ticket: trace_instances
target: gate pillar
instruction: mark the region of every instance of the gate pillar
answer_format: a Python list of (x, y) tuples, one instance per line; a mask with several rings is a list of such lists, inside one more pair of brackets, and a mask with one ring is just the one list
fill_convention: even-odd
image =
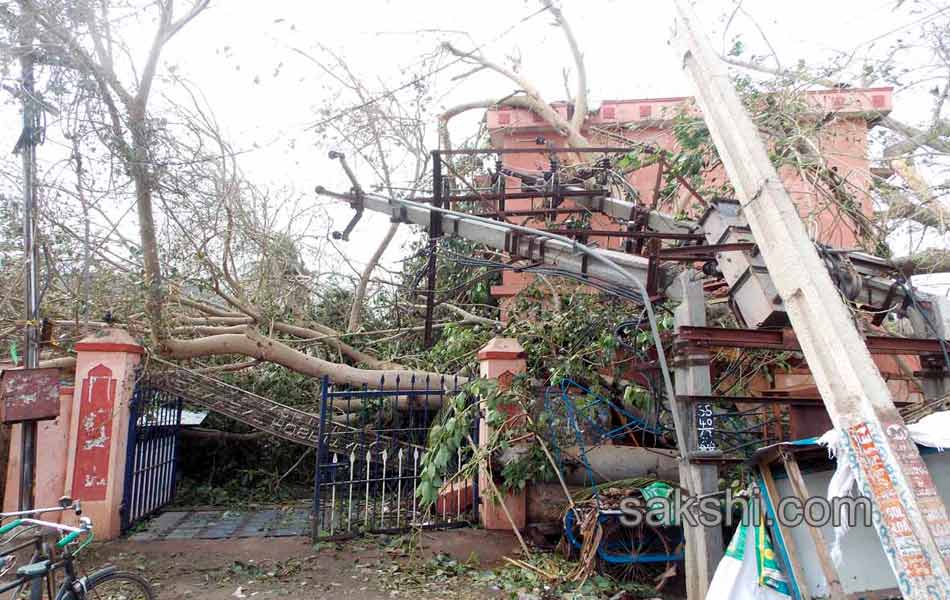
[[(500, 387), (504, 388), (510, 385), (511, 378), (526, 371), (526, 353), (518, 341), (512, 338), (495, 337), (479, 351), (478, 356), (480, 363), (480, 377), (488, 379), (497, 379)], [(479, 472), (479, 491), (483, 500), (480, 504), (479, 511), (483, 527), (488, 530), (511, 530), (512, 525), (497, 499), (494, 498), (487, 480), (488, 472), (482, 467)], [(516, 528), (523, 529), (526, 524), (526, 491), (504, 493), (503, 501)], [(484, 445), (488, 443), (492, 433), (485, 419), (481, 419), (479, 427), (479, 444)], [(511, 406), (510, 411), (521, 411), (519, 406)], [(509, 407), (498, 407), (503, 410)]]
[(114, 539), (121, 533), (121, 508), (123, 497), (130, 418), (130, 405), (135, 385), (135, 371), (144, 350), (126, 331), (111, 328), (102, 330), (81, 340), (74, 346), (77, 353), (74, 391), (69, 429), (69, 440), (66, 464), (65, 493), (83, 502), (83, 513), (93, 520), (94, 530), (98, 539)]

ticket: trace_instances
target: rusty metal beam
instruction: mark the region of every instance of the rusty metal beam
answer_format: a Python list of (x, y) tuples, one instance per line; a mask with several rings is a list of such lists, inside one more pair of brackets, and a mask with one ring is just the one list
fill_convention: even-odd
[(471, 213), (475, 216), (487, 218), (507, 217), (532, 216), (545, 216), (565, 214), (589, 214), (593, 211), (585, 208), (556, 208), (554, 209), (535, 209), (507, 210), (503, 212), (475, 213)]
[[(707, 327), (681, 327), (677, 336), (678, 342), (690, 346), (702, 348), (717, 347), (770, 349), (776, 350), (797, 351), (802, 350), (793, 330), (739, 329)], [(940, 341), (935, 339), (907, 338), (880, 336), (865, 336), (865, 340), (868, 350), (874, 354), (895, 354), (910, 355), (940, 353)]]
[[(555, 196), (555, 193), (551, 191), (522, 191), (520, 192), (506, 192), (502, 194), (495, 192), (490, 192), (482, 194), (475, 194), (453, 195), (443, 198), (443, 200), (452, 203), (526, 199), (543, 198), (550, 198)], [(601, 190), (573, 190), (569, 188), (564, 188), (558, 194), (564, 198), (579, 197), (597, 197), (604, 196), (605, 192)], [(422, 202), (431, 203), (432, 198), (417, 198), (417, 201)]]
[(663, 260), (707, 260), (713, 257), (716, 253), (723, 252), (748, 251), (756, 248), (756, 244), (751, 242), (735, 242), (731, 243), (716, 244), (693, 246), (684, 246), (672, 248), (664, 248), (660, 250), (658, 257)]
[[(704, 239), (703, 234), (672, 233), (619, 230), (621, 231), (605, 230), (556, 228), (544, 229), (550, 233), (554, 233), (560, 235), (574, 236), (578, 235), (643, 239), (695, 240), (700, 241)], [(688, 247), (689, 248), (698, 249), (703, 247), (698, 246)]]
[(445, 150), (441, 151), (444, 156), (459, 155), (484, 155), (507, 154), (534, 154), (557, 153), (618, 153), (639, 151), (640, 152), (652, 153), (652, 151), (642, 147), (613, 147), (609, 146), (597, 147), (551, 147), (539, 146), (535, 148), (528, 147), (524, 148), (476, 149), (465, 149)]
[[(717, 404), (740, 403), (756, 404), (803, 405), (809, 406), (816, 405), (823, 405), (823, 400), (817, 396), (783, 396), (779, 395), (757, 396), (727, 396), (705, 395), (678, 395), (677, 399), (691, 404), (706, 403)], [(905, 401), (894, 401), (898, 405), (904, 405), (913, 404), (913, 402)]]

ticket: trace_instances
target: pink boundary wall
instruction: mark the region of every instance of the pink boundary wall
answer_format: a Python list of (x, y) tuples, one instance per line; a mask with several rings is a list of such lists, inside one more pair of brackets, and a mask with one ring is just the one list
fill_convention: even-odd
[[(83, 513), (92, 519), (96, 537), (102, 540), (115, 539), (121, 532), (120, 510), (123, 498), (131, 397), (135, 386), (134, 373), (144, 349), (127, 332), (117, 329), (105, 329), (78, 342), (75, 347), (77, 353), (74, 386), (61, 388), (61, 414), (58, 419), (39, 423), (37, 443), (37, 471), (35, 503), (37, 507), (55, 506), (60, 496), (67, 495), (83, 501)], [(13, 426), (3, 510), (15, 510), (18, 503), (20, 458), (19, 426)], [(63, 515), (66, 522), (75, 521), (75, 515)]]

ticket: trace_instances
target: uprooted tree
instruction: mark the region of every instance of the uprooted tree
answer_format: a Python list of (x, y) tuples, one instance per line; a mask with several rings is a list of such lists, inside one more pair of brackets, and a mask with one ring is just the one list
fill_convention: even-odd
[[(344, 248), (330, 238), (326, 212), (310, 198), (253, 184), (241, 171), (239, 158), (198, 90), (172, 73), (160, 77), (162, 51), (194, 19), (213, 18), (203, 0), (181, 7), (168, 0), (148, 4), (153, 25), (151, 42), (143, 53), (110, 24), (117, 3), (23, 0), (0, 14), (7, 56), (33, 51), (42, 72), (43, 100), (62, 114), (60, 136), (69, 143), (68, 169), (48, 172), (41, 184), (44, 252), (49, 273), (45, 299), (46, 312), (60, 329), (54, 340), (62, 350), (90, 328), (105, 325), (104, 313), (148, 338), (154, 351), (201, 368), (222, 371), (256, 370), (270, 363), (310, 377), (328, 375), (340, 382), (375, 385), (383, 378), (433, 375), (435, 370), (473, 373), (473, 349), (503, 325), (488, 293), (494, 270), (439, 259), (438, 345), (428, 351), (420, 344), (425, 246), (418, 240), (400, 273), (382, 272), (378, 265), (399, 226), (390, 225), (367, 266), (348, 265)], [(315, 130), (374, 175), (367, 188), (409, 197), (430, 186), (427, 147), (435, 141), (450, 149), (452, 119), (467, 111), (503, 106), (529, 109), (573, 146), (586, 146), (594, 139), (623, 140), (623, 129), (593, 130), (584, 125), (590, 107), (583, 51), (562, 11), (551, 1), (540, 5), (563, 33), (574, 76), (571, 117), (563, 118), (525, 74), (483, 54), (446, 41), (411, 80), (412, 84), (389, 88), (353, 71), (346, 59), (325, 48), (293, 51), (334, 80), (334, 99), (317, 113)], [(766, 81), (739, 80), (781, 167), (793, 169), (850, 218), (865, 248), (882, 254), (891, 231), (910, 226), (946, 233), (945, 184), (928, 184), (939, 167), (911, 170), (912, 164), (946, 154), (945, 77), (937, 83), (932, 118), (927, 124), (904, 124), (885, 117), (879, 124), (894, 133), (882, 155), (894, 167), (872, 192), (880, 210), (872, 220), (850, 209), (855, 191), (827, 163), (815, 141), (824, 124), (805, 113), (799, 98), (811, 85), (839, 81), (837, 73), (815, 76), (806, 70), (776, 70)], [(697, 118), (681, 114), (675, 124), (678, 147), (664, 156), (673, 171), (706, 198), (725, 191), (704, 181), (718, 165), (715, 151)], [(494, 77), (508, 93), (439, 110), (431, 104), (431, 75), (448, 61), (457, 63), (462, 77)], [(3, 269), (6, 339), (16, 337), (20, 273), (15, 262)], [(700, 211), (703, 206), (683, 204), (681, 186), (673, 181), (660, 204), (672, 213)], [(454, 180), (474, 188), (479, 166), (459, 160), (450, 165)], [(573, 291), (540, 277), (544, 295), (558, 297), (553, 310), (569, 305)], [(945, 60), (939, 36), (947, 22), (926, 23), (935, 57)], [(441, 247), (459, 255), (484, 253), (484, 249), (446, 239)], [(918, 265), (941, 266), (940, 252), (927, 249), (908, 260)], [(658, 157), (648, 154), (620, 158), (618, 173)], [(37, 44), (24, 48), (18, 41), (24, 21), (31, 21)], [(154, 106), (156, 86), (175, 91), (176, 102), (164, 97)], [(138, 216), (137, 237), (124, 225), (130, 213)], [(886, 80), (892, 71), (882, 69), (864, 83)], [(7, 231), (3, 243), (15, 248), (16, 231)], [(764, 102), (765, 93), (779, 91), (778, 102)], [(557, 346), (549, 347), (551, 360), (563, 359)], [(48, 347), (47, 358), (62, 355), (55, 346)], [(744, 65), (768, 70), (759, 60)], [(583, 167), (580, 158), (565, 169)], [(358, 108), (341, 110), (340, 101)], [(484, 136), (465, 143), (484, 144)]]

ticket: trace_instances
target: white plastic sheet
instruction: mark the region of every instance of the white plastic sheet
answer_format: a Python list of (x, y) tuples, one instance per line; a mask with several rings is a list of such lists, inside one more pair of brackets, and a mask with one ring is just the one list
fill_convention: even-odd
[(705, 600), (789, 600), (787, 581), (777, 568), (773, 551), (764, 527), (750, 525), (740, 525), (737, 530), (716, 570)]
[(917, 444), (942, 450), (946, 448), (950, 448), (950, 411), (942, 411), (933, 413), (924, 417), (919, 422), (906, 426), (909, 432), (911, 437)]

